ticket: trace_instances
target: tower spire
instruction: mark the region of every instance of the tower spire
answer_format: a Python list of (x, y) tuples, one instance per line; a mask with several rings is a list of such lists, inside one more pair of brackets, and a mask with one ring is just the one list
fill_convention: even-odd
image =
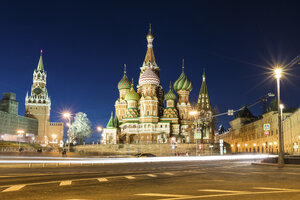
[(43, 50), (41, 48), (40, 54), (40, 58), (38, 64), (37, 71), (44, 71), (43, 61), (42, 58), (42, 54)]
[(203, 80), (204, 82), (205, 80), (205, 67), (203, 70), (203, 76), (202, 74)]
[(147, 35), (146, 38), (148, 43), (147, 46), (147, 50), (144, 62), (147, 63), (147, 62), (151, 62), (152, 65), (155, 61), (155, 58), (153, 50), (153, 45), (152, 43), (154, 39), (154, 35), (153, 37), (152, 32), (151, 23), (149, 26), (149, 30)]
[(184, 70), (184, 57), (182, 60), (182, 70)]
[(124, 64), (124, 75), (126, 75), (126, 64)]

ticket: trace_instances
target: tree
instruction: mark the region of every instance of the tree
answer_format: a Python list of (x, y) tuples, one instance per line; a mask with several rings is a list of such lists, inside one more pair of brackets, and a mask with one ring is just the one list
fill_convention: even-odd
[(87, 114), (83, 113), (84, 112), (80, 112), (76, 114), (74, 118), (74, 122), (71, 124), (70, 133), (71, 138), (71, 142), (79, 141), (79, 144), (82, 144), (83, 141), (91, 136), (92, 131), (91, 127), (91, 123), (89, 119), (87, 118)]

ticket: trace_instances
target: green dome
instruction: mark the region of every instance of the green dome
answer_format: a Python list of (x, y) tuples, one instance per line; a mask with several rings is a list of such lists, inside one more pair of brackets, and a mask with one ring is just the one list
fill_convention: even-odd
[(123, 77), (120, 81), (119, 80), (118, 87), (119, 91), (121, 89), (130, 89), (131, 85), (131, 84), (126, 75), (125, 73)]
[(175, 95), (172, 89), (170, 84), (170, 89), (168, 93), (166, 95), (165, 93), (164, 99), (167, 100), (176, 100), (177, 97), (176, 94)]
[(127, 100), (125, 101), (132, 100), (138, 101), (140, 98), (139, 94), (135, 92), (134, 88), (132, 86), (130, 90), (125, 96), (125, 100)]
[(188, 79), (184, 72), (184, 65), (182, 68), (182, 72), (180, 76), (175, 82), (173, 86), (174, 86), (175, 91), (185, 90), (186, 91), (191, 91), (193, 88), (192, 82)]

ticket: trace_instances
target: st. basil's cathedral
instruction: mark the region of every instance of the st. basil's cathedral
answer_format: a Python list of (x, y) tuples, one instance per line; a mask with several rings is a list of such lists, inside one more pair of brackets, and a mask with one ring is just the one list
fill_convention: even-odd
[[(146, 55), (140, 71), (139, 79), (136, 93), (133, 81), (129, 80), (126, 73), (126, 66), (124, 66), (124, 75), (118, 84), (119, 96), (115, 103), (115, 118), (112, 112), (108, 123), (102, 134), (102, 144), (119, 144), (123, 143), (127, 144), (146, 143), (169, 143), (173, 142), (184, 143), (191, 143), (195, 142), (194, 135), (199, 133), (204, 135), (201, 136), (202, 142), (212, 142), (213, 138), (212, 111), (208, 95), (205, 77), (204, 73), (196, 108), (192, 108), (189, 98), (190, 93), (193, 88), (193, 84), (188, 78), (184, 70), (184, 61), (182, 64), (182, 71), (178, 79), (174, 82), (173, 87), (177, 94), (173, 91), (171, 83), (170, 84), (169, 92), (165, 93), (161, 84), (160, 77), (160, 69), (156, 62), (153, 49), (153, 37), (150, 26), (149, 32), (146, 37), (148, 43)], [(190, 114), (192, 110), (197, 111), (195, 116)], [(200, 116), (203, 120), (199, 123)]]

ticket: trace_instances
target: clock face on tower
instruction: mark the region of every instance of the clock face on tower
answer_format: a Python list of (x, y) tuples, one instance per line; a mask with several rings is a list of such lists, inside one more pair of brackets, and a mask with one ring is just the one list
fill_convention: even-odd
[(33, 91), (36, 95), (40, 95), (42, 93), (42, 89), (38, 87), (33, 90)]

